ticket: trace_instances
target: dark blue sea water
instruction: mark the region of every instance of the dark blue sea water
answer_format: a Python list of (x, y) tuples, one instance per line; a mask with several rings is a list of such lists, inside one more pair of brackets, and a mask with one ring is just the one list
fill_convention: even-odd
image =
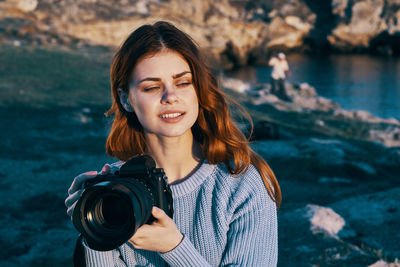
[[(366, 110), (377, 116), (384, 118), (394, 117), (400, 120), (400, 59), (388, 57), (375, 57), (364, 55), (337, 55), (315, 56), (293, 54), (288, 56), (288, 60), (292, 73), (288, 80), (292, 82), (306, 82), (315, 87), (319, 95), (329, 98), (339, 103), (342, 108), (349, 110)], [(271, 70), (269, 67), (248, 67), (228, 74), (228, 75), (248, 81), (253, 82), (269, 82), (269, 77)]]

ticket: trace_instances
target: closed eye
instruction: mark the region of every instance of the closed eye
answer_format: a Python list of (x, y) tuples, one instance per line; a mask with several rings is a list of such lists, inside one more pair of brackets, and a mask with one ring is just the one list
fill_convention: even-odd
[(182, 83), (178, 83), (177, 86), (180, 87), (184, 87), (188, 86), (192, 84), (192, 82), (180, 82)]
[(157, 90), (161, 87), (158, 86), (155, 86), (153, 87), (144, 88), (143, 90), (144, 92), (148, 92), (152, 91)]

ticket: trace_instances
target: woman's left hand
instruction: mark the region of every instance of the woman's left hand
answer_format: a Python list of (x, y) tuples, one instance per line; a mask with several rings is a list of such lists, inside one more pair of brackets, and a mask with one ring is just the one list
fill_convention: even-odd
[(128, 242), (138, 249), (142, 249), (164, 253), (169, 251), (175, 248), (181, 242), (183, 238), (183, 234), (180, 232), (175, 223), (163, 210), (157, 207), (153, 207), (152, 212), (153, 217), (156, 219), (151, 225), (145, 224), (138, 228), (134, 235), (130, 239)]

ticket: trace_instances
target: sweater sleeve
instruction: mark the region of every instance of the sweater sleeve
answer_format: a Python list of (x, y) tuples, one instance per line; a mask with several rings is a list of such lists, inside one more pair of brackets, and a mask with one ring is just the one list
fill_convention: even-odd
[(115, 249), (110, 251), (98, 251), (91, 249), (85, 244), (84, 240), (82, 240), (82, 243), (85, 251), (85, 255), (86, 267), (127, 267), (127, 266), (121, 257), (119, 249)]
[(234, 218), (230, 225), (228, 232), (228, 242), (223, 255), (221, 266), (277, 266), (278, 250), (277, 215), (275, 203), (269, 198), (266, 204), (264, 200), (265, 205), (247, 211)]
[(165, 253), (160, 253), (160, 256), (171, 266), (175, 267), (196, 266), (202, 266), (206, 267), (211, 266), (204, 258), (196, 249), (188, 237), (184, 236), (183, 240), (181, 242), (177, 247), (170, 251)]

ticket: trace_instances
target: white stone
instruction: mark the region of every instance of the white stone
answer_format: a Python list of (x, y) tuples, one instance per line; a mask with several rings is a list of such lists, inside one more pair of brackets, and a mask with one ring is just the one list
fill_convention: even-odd
[(18, 9), (19, 9), (24, 12), (30, 12), (35, 10), (38, 4), (38, 1), (36, 0), (18, 0), (17, 5)]
[(397, 262), (389, 263), (383, 260), (380, 260), (378, 261), (373, 264), (368, 266), (369, 267), (400, 267), (400, 263)]
[(221, 78), (220, 81), (220, 83), (222, 87), (231, 89), (240, 93), (243, 93), (247, 91), (251, 88), (250, 85), (251, 84), (246, 83), (239, 79), (229, 78)]
[(341, 229), (345, 226), (345, 221), (340, 215), (335, 212), (330, 208), (320, 206), (316, 205), (309, 204), (306, 206), (307, 212), (305, 217), (309, 219), (311, 224), (311, 231), (315, 234), (319, 233), (323, 233), (335, 238), (338, 238), (337, 235)]
[(308, 23), (306, 23), (302, 21), (299, 17), (295, 16), (286, 16), (284, 20), (286, 23), (287, 24), (297, 29), (298, 30), (307, 32), (313, 27)]
[(18, 40), (14, 40), (12, 43), (13, 45), (17, 47), (21, 46), (21, 42)]

